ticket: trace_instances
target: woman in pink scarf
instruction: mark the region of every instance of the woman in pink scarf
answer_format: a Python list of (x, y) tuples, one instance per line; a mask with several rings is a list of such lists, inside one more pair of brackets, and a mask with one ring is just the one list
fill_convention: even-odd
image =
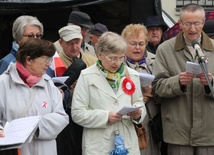
[(55, 139), (57, 136), (68, 123), (68, 117), (63, 108), (62, 99), (62, 95), (57, 87), (55, 87), (50, 77), (45, 74), (52, 61), (52, 57), (55, 53), (55, 48), (52, 42), (45, 40), (33, 38), (29, 38), (21, 42), (17, 55), (17, 63), (11, 63), (8, 68), (0, 77), (0, 90), (1, 94), (0, 99), (0, 138), (5, 136), (3, 128), (6, 122), (19, 118), (38, 115), (43, 116), (39, 122), (38, 127), (30, 143), (26, 143), (22, 146), (20, 150), (22, 155), (45, 155), (49, 154), (53, 155), (57, 155), (56, 147), (56, 143)]

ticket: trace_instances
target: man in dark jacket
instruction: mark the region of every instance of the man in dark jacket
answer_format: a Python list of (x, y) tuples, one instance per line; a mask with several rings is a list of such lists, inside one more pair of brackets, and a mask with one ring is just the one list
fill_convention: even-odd
[(168, 28), (167, 26), (162, 19), (157, 16), (149, 16), (146, 21), (145, 25), (147, 28), (149, 39), (149, 41), (147, 47), (146, 46), (147, 51), (152, 52), (150, 53), (156, 54), (156, 50), (159, 45), (164, 41), (163, 34), (167, 29)]

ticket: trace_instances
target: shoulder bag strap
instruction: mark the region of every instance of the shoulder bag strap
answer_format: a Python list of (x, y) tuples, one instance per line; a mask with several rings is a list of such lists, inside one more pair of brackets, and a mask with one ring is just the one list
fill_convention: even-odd
[(31, 106), (32, 104), (32, 102), (34, 98), (37, 91), (37, 88), (36, 90), (32, 92), (29, 100), (27, 105), (23, 111), (22, 112), (20, 116), (23, 117), (24, 117)]
[(148, 105), (145, 103), (145, 106), (148, 113), (149, 119), (150, 120), (152, 120), (152, 116), (149, 109)]

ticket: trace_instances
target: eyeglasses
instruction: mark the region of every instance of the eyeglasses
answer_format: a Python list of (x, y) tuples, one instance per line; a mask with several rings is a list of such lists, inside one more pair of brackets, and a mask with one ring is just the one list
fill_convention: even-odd
[(199, 27), (203, 25), (205, 23), (201, 22), (182, 22), (183, 25), (187, 27), (192, 27), (192, 25), (195, 27)]
[(46, 58), (44, 57), (37, 57), (39, 58), (35, 58), (42, 61), (47, 64), (49, 64), (53, 61), (53, 57)]
[(112, 63), (119, 62), (117, 61), (121, 62), (119, 63), (124, 62), (125, 58), (124, 54), (122, 57), (110, 57), (106, 56), (103, 52), (103, 55), (106, 59)]
[(134, 47), (137, 47), (137, 45), (140, 47), (144, 47), (142, 46), (147, 45), (143, 42), (137, 42), (131, 41), (133, 42), (128, 42), (128, 44)]
[(41, 39), (43, 35), (41, 34), (35, 34), (37, 35), (32, 34), (26, 35), (28, 34), (22, 36), (32, 38), (37, 38)]

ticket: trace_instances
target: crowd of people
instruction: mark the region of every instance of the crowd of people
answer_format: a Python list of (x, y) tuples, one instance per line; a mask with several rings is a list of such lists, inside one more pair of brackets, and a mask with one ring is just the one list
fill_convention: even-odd
[[(42, 116), (31, 142), (23, 144), (22, 148), (0, 151), (0, 155), (66, 155), (109, 155), (115, 148), (115, 130), (122, 138), (122, 143), (120, 147), (124, 147), (129, 155), (214, 155), (214, 145), (212, 120), (214, 99), (213, 92), (214, 59), (213, 20), (205, 21), (205, 13), (204, 8), (197, 4), (191, 3), (183, 6), (180, 11), (180, 17), (178, 21), (181, 31), (177, 36), (165, 41), (164, 33), (168, 28), (161, 17), (149, 15), (145, 23), (130, 24), (125, 27), (120, 34), (108, 30), (107, 26), (101, 23), (93, 24), (89, 15), (80, 11), (72, 11), (65, 26), (58, 30), (59, 39), (53, 43), (42, 38), (44, 31), (42, 23), (35, 17), (27, 15), (20, 16), (14, 21), (12, 31), (14, 40), (10, 53), (0, 60), (0, 88), (2, 96), (0, 100), (0, 138), (5, 137), (4, 130), (5, 123), (18, 118), (38, 115)], [(78, 63), (84, 64), (84, 68), (80, 67), (79, 71), (80, 75), (75, 75), (76, 80), (68, 85), (69, 97), (65, 97), (65, 92), (52, 81), (52, 77), (56, 76), (55, 70), (50, 67), (56, 52), (69, 73), (73, 67), (78, 68)], [(140, 150), (134, 124), (143, 124), (147, 141), (147, 147)], [(152, 130), (151, 121), (156, 116), (160, 116), (162, 130), (160, 131), (163, 137), (159, 142), (155, 139)], [(205, 66), (205, 70), (197, 74), (186, 71), (186, 65), (188, 61), (195, 64), (199, 67)], [(143, 82), (141, 73), (154, 76), (154, 80), (145, 86)], [(117, 112), (125, 106), (141, 106), (136, 110), (125, 113)], [(193, 42), (199, 45), (200, 49), (195, 49)], [(65, 110), (64, 102), (69, 107)]]

